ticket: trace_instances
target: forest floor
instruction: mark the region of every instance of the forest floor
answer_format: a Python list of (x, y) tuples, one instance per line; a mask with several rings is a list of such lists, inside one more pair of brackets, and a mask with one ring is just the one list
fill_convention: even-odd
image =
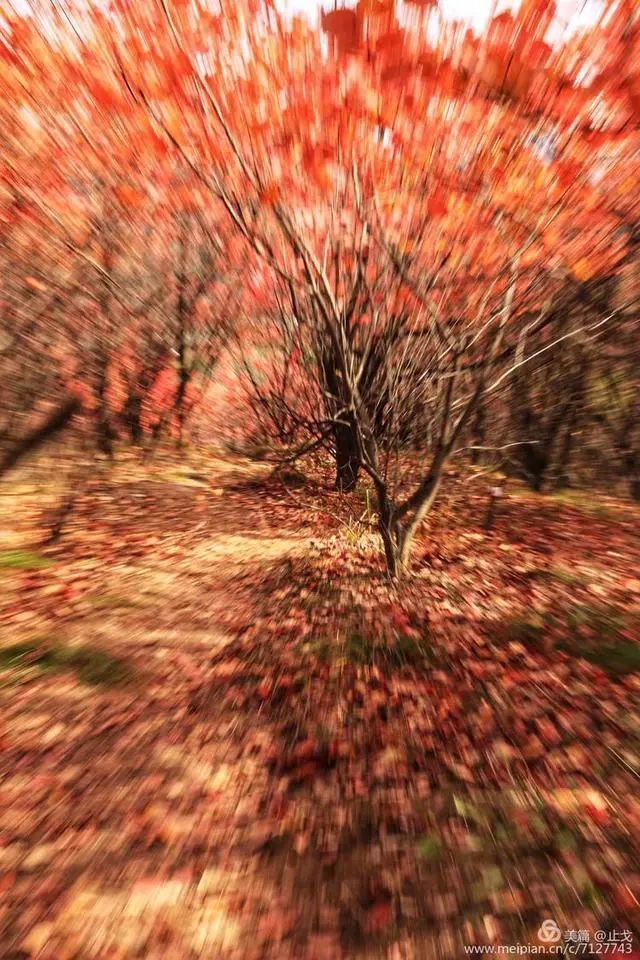
[[(640, 956), (640, 512), (619, 500), (581, 496), (535, 496), (516, 487), (501, 505), (491, 532), (483, 530), (487, 484), (452, 476), (416, 550), (416, 574), (397, 590), (384, 579), (367, 496), (331, 494), (315, 477), (287, 488), (261, 464), (203, 456), (184, 466), (165, 458), (143, 467), (129, 454), (116, 465), (65, 476), (52, 462), (18, 472), (0, 489), (0, 957), (4, 960), (168, 960), (337, 960), (462, 958), (470, 945), (553, 945), (584, 934), (618, 946), (602, 952)], [(57, 542), (42, 547), (61, 493), (77, 483), (78, 497)]]

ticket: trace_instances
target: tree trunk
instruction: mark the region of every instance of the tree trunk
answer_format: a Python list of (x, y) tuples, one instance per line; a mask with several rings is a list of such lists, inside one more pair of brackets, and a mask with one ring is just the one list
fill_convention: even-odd
[(157, 349), (141, 367), (138, 373), (129, 383), (129, 387), (121, 419), (123, 426), (128, 433), (133, 444), (138, 445), (144, 441), (143, 416), (144, 403), (156, 378), (159, 374), (165, 361), (165, 354), (163, 350)]
[(630, 446), (629, 440), (625, 443), (626, 449), (623, 458), (624, 471), (629, 481), (629, 489), (630, 495), (635, 502), (640, 502), (640, 457)]
[(180, 353), (180, 358), (179, 379), (175, 402), (175, 406), (178, 431), (177, 444), (180, 449), (183, 445), (184, 441), (184, 431), (187, 413), (185, 402), (186, 394), (190, 379), (191, 373), (187, 366), (184, 363), (184, 354)]
[(586, 357), (578, 352), (574, 366), (573, 382), (570, 400), (564, 421), (564, 431), (558, 455), (557, 474), (557, 489), (563, 489), (571, 486), (570, 470), (576, 432), (579, 428), (583, 417), (586, 400), (586, 376), (587, 370)]
[(575, 420), (572, 417), (567, 425), (558, 456), (558, 477), (556, 483), (556, 489), (561, 490), (571, 487), (570, 468), (571, 456), (573, 448)]
[(445, 458), (434, 462), (431, 472), (425, 479), (416, 494), (408, 503), (412, 509), (408, 520), (404, 523), (394, 515), (394, 510), (388, 497), (386, 488), (381, 487), (377, 490), (379, 521), (379, 528), (384, 547), (387, 570), (391, 579), (400, 580), (405, 576), (410, 568), (411, 555), (417, 531), (421, 523), (431, 510), (440, 485)]
[(130, 437), (132, 443), (136, 445), (140, 444), (143, 438), (142, 419), (142, 399), (140, 395), (137, 391), (133, 390), (128, 395), (123, 413), (123, 420)]
[(114, 455), (113, 444), (113, 434), (109, 417), (107, 399), (107, 381), (108, 361), (106, 357), (102, 356), (98, 358), (98, 370), (96, 388), (97, 409), (96, 414), (96, 442), (99, 451), (112, 459)]
[(415, 536), (415, 528), (410, 524), (406, 527), (399, 521), (384, 521), (380, 518), (379, 527), (384, 548), (387, 571), (390, 578), (397, 581), (403, 579), (409, 571), (411, 554)]
[[(515, 449), (521, 477), (534, 492), (541, 492), (545, 481), (549, 460), (549, 449), (544, 436), (541, 419), (524, 403), (514, 410), (514, 419), (516, 426), (516, 436), (523, 438)], [(538, 436), (538, 441), (529, 440), (529, 436)]]
[(390, 520), (388, 516), (384, 518), (381, 512), (379, 520), (379, 528), (384, 548), (387, 571), (390, 578), (395, 580), (401, 578), (405, 572), (402, 561), (402, 551), (401, 538), (402, 528), (398, 523)]
[(177, 321), (177, 335), (176, 342), (178, 361), (178, 384), (174, 404), (178, 429), (177, 446), (181, 449), (184, 439), (184, 429), (186, 417), (185, 400), (191, 372), (187, 359), (187, 312), (186, 289), (187, 277), (186, 273), (187, 239), (187, 223), (186, 218), (183, 222), (179, 240), (179, 257), (177, 273), (177, 282), (178, 294), (176, 307)]
[(472, 432), (473, 445), (471, 453), (471, 463), (474, 465), (481, 465), (484, 460), (484, 451), (480, 447), (484, 446), (486, 437), (486, 419), (483, 405), (479, 402), (473, 423)]
[(329, 415), (336, 418), (333, 428), (336, 468), (335, 488), (342, 492), (352, 491), (356, 486), (361, 463), (357, 427), (352, 413), (347, 412), (344, 408), (348, 406), (348, 396), (339, 371), (339, 366), (333, 349), (327, 349), (323, 355), (321, 367), (325, 390), (328, 397)]
[(350, 423), (337, 423), (334, 428), (334, 434), (336, 465), (336, 476), (335, 485), (336, 489), (342, 492), (349, 492), (355, 489), (361, 464), (356, 432), (354, 425)]
[(0, 462), (0, 477), (18, 464), (21, 459), (36, 449), (64, 428), (81, 408), (81, 403), (78, 397), (71, 397), (65, 401), (48, 416), (45, 421), (16, 443), (5, 455)]
[(113, 446), (114, 436), (109, 416), (107, 396), (109, 357), (113, 355), (113, 342), (112, 337), (114, 330), (112, 307), (111, 276), (113, 268), (113, 229), (115, 221), (112, 217), (112, 212), (105, 201), (103, 209), (103, 220), (101, 234), (101, 256), (103, 272), (99, 287), (99, 299), (104, 327), (101, 337), (97, 342), (96, 369), (96, 438), (98, 450), (112, 459), (114, 455)]

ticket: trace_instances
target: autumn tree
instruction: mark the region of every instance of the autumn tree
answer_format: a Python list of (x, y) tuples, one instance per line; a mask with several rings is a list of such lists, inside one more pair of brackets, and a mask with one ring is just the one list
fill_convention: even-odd
[[(203, 217), (226, 218), (237, 267), (260, 261), (269, 304), (268, 323), (286, 333), (321, 405), (309, 422), (311, 438), (329, 435), (336, 453), (338, 486), (350, 489), (362, 468), (374, 483), (388, 568), (395, 576), (407, 569), (413, 536), (437, 497), (444, 468), (491, 397), (503, 392), (541, 357), (554, 356), (616, 322), (625, 308), (618, 305), (604, 315), (563, 308), (569, 290), (621, 271), (638, 205), (631, 187), (638, 132), (638, 26), (629, 0), (610, 2), (602, 22), (586, 31), (566, 34), (553, 2), (533, 0), (493, 18), (482, 35), (444, 19), (434, 4), (407, 2), (400, 17), (394, 0), (363, 0), (354, 8), (324, 12), (321, 32), (300, 19), (288, 20), (270, 3), (251, 0), (217, 11), (165, 0), (161, 4), (114, 4), (108, 18), (93, 7), (72, 6), (65, 16), (42, 9), (39, 15), (58, 39), (45, 50), (56, 62), (55, 76), (72, 88), (74, 113), (44, 70), (43, 87), (55, 103), (58, 129), (70, 129), (78, 150), (86, 122), (98, 132), (93, 169), (81, 172), (85, 183), (101, 174), (120, 198), (124, 187), (159, 211), (159, 192), (175, 190), (176, 169), (190, 178)], [(115, 295), (123, 284), (115, 263), (103, 258), (95, 268), (102, 285), (101, 322), (111, 329)], [(13, 16), (27, 60), (44, 41)], [(60, 146), (60, 139), (47, 131), (45, 157)], [(132, 310), (130, 287), (117, 316)], [(187, 274), (178, 250), (177, 278)], [(407, 472), (406, 451), (417, 453)], [(62, 170), (69, 157), (55, 155)], [(64, 182), (75, 182), (69, 167)]]
[[(288, 31), (271, 10), (266, 31), (249, 18), (218, 20), (213, 58), (220, 70), (202, 71), (191, 56), (195, 23), (177, 11), (163, 10), (180, 65), (159, 108), (132, 63), (123, 69), (131, 92), (225, 210), (248, 245), (287, 286), (291, 312), (314, 352), (317, 383), (329, 406), (324, 422), (356, 435), (357, 460), (372, 477), (378, 496), (381, 529), (389, 568), (394, 575), (406, 567), (413, 535), (437, 495), (442, 472), (481, 400), (534, 358), (528, 352), (530, 330), (550, 329), (554, 304), (571, 276), (581, 281), (618, 268), (626, 241), (619, 231), (629, 214), (615, 205), (625, 196), (632, 137), (623, 131), (636, 109), (633, 76), (614, 73), (636, 42), (624, 4), (615, 6), (603, 30), (552, 46), (544, 40), (556, 16), (553, 4), (533, 3), (494, 18), (482, 39), (455, 26), (443, 27), (435, 47), (425, 39), (426, 11), (401, 27), (392, 3), (333, 12), (322, 17), (330, 52), (323, 57), (316, 37), (297, 23)], [(413, 491), (401, 495), (399, 410), (409, 405), (429, 419), (428, 466)], [(188, 131), (171, 128), (171, 103), (191, 97), (220, 136), (200, 143), (207, 165), (189, 149), (195, 123)], [(590, 329), (581, 317), (545, 344), (543, 352)], [(253, 42), (250, 59), (243, 63), (229, 51), (238, 28)], [(384, 342), (373, 388), (364, 390), (369, 360)], [(594, 105), (609, 96), (610, 108), (600, 119)], [(389, 483), (390, 460), (399, 483)], [(307, 168), (301, 183), (296, 160)], [(512, 362), (498, 374), (506, 355)], [(388, 333), (401, 327), (400, 340)]]

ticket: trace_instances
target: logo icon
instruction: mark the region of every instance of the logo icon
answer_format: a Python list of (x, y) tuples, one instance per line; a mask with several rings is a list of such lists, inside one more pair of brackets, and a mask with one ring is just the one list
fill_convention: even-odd
[(544, 943), (557, 943), (561, 938), (562, 934), (560, 929), (553, 919), (545, 919), (542, 923), (538, 931), (538, 939)]

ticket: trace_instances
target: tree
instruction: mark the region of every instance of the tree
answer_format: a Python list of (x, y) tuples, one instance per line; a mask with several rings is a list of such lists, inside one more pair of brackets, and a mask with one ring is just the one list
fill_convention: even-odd
[[(301, 20), (287, 21), (270, 3), (251, 0), (215, 12), (165, 0), (160, 4), (114, 4), (108, 18), (92, 7), (49, 13), (55, 43), (48, 42), (34, 102), (50, 97), (55, 121), (46, 131), (41, 111), (38, 159), (51, 164), (90, 220), (96, 181), (105, 184), (132, 214), (125, 233), (168, 207), (171, 196), (187, 178), (193, 224), (226, 221), (225, 252), (234, 268), (259, 277), (265, 289), (258, 302), (243, 305), (246, 326), (266, 324), (308, 381), (307, 398), (319, 397), (318, 411), (282, 402), (281, 407), (305, 446), (329, 438), (336, 453), (338, 487), (350, 489), (363, 469), (374, 482), (387, 564), (393, 576), (406, 571), (414, 535), (436, 499), (445, 466), (491, 399), (545, 358), (562, 366), (567, 346), (589, 343), (625, 313), (622, 305), (601, 316), (562, 307), (579, 288), (619, 274), (638, 218), (633, 182), (640, 90), (634, 64), (640, 33), (630, 0), (610, 2), (602, 22), (587, 31), (563, 36), (553, 2), (530, 0), (493, 18), (482, 36), (442, 19), (430, 4), (412, 2), (400, 18), (394, 0), (329, 11), (322, 16), (324, 35)], [(111, 221), (97, 261), (73, 245), (73, 254), (94, 269), (99, 283), (100, 324), (112, 352), (120, 350), (122, 327), (130, 325), (145, 244), (131, 242), (125, 263), (111, 255)], [(12, 41), (22, 55), (6, 72), (21, 107), (32, 102), (21, 90), (34, 84), (23, 65), (38, 57), (44, 42), (33, 22), (8, 14)], [(190, 375), (186, 357), (186, 293), (190, 284), (186, 234), (171, 265), (175, 279), (179, 398)], [(552, 426), (549, 446), (570, 435), (565, 420), (578, 404), (577, 372), (569, 406)], [(73, 151), (88, 151), (85, 128), (70, 105), (78, 106), (92, 133), (91, 162), (78, 175)], [(65, 220), (51, 199), (45, 211), (65, 235)], [(25, 116), (18, 110), (11, 117), (14, 131), (21, 134)], [(102, 402), (98, 376), (98, 423)]]

